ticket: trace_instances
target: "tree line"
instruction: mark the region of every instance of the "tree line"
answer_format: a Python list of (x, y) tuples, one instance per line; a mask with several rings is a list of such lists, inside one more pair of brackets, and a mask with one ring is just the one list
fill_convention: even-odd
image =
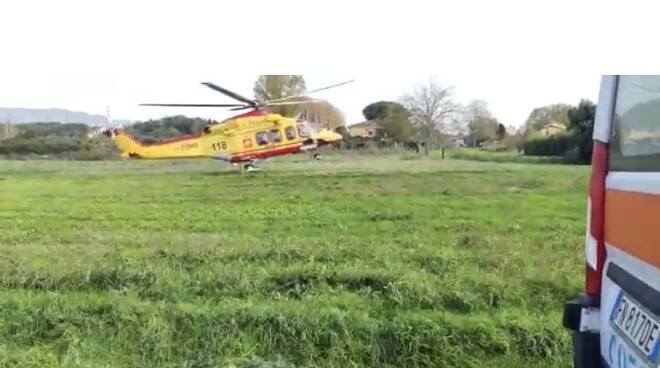
[[(568, 162), (587, 163), (591, 160), (593, 126), (595, 117), (596, 105), (591, 101), (584, 99), (576, 106), (565, 104), (553, 104), (536, 108), (531, 112), (524, 125), (518, 129), (512, 126), (507, 127), (494, 116), (484, 100), (473, 100), (465, 106), (457, 102), (452, 87), (444, 87), (431, 78), (427, 83), (419, 85), (412, 91), (402, 96), (396, 101), (380, 101), (369, 104), (362, 110), (365, 119), (377, 122), (382, 129), (383, 135), (396, 142), (404, 142), (414, 140), (423, 142), (427, 153), (429, 149), (435, 146), (446, 147), (451, 139), (458, 140), (467, 147), (491, 148), (502, 150), (516, 150), (527, 155), (552, 156), (563, 156)], [(549, 124), (555, 131), (546, 130)]]
[(0, 155), (12, 157), (22, 157), (34, 155), (83, 160), (101, 160), (116, 156), (114, 145), (101, 137), (95, 135), (95, 129), (85, 124), (50, 122), (43, 122), (20, 124), (13, 124), (6, 122), (0, 128)]
[(502, 145), (506, 144), (515, 149), (519, 142), (508, 138), (515, 129), (506, 127), (494, 117), (485, 101), (479, 100), (474, 100), (464, 106), (456, 100), (453, 87), (445, 87), (438, 83), (434, 79), (430, 79), (427, 83), (419, 85), (408, 93), (403, 95), (396, 101), (377, 101), (366, 106), (362, 111), (365, 119), (377, 122), (381, 128), (384, 136), (395, 144), (402, 143), (412, 140), (423, 143), (426, 152), (434, 147), (444, 147), (450, 145), (452, 140), (460, 140), (466, 147), (479, 147), (489, 142), (498, 142)]

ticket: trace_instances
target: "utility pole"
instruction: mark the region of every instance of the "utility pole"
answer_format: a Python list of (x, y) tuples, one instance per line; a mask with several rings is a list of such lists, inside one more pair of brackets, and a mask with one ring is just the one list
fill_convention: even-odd
[(112, 128), (112, 120), (109, 106), (107, 104), (106, 106), (106, 112), (107, 126), (104, 128)]

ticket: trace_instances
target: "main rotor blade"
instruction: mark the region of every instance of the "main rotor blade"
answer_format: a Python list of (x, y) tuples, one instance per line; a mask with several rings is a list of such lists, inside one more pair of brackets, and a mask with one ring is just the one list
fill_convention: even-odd
[(292, 101), (270, 102), (265, 104), (264, 106), (274, 106), (289, 105), (293, 105), (311, 103), (319, 103), (324, 101), (318, 100), (303, 100), (301, 101)]
[(355, 79), (351, 79), (351, 80), (346, 81), (332, 85), (317, 89), (308, 92), (305, 94), (309, 94), (332, 88), (333, 88), (351, 83), (355, 81)]
[[(260, 107), (278, 106), (287, 105), (293, 105), (311, 103), (319, 103), (324, 101), (318, 100), (304, 100), (302, 101), (287, 101), (268, 103), (263, 104), (257, 106)], [(237, 111), (255, 108), (257, 108), (258, 107), (250, 106), (243, 105), (241, 106), (230, 109), (230, 111)]]
[(203, 82), (202, 84), (214, 90), (234, 99), (245, 103), (251, 106), (255, 106), (256, 102), (253, 100), (247, 98), (236, 93), (219, 86), (210, 82)]
[(354, 82), (355, 78), (350, 80), (346, 81), (328, 86), (309, 91), (301, 95), (290, 96), (273, 100), (266, 102), (268, 103), (286, 101), (303, 96), (304, 96), (321, 91), (348, 84)]
[(171, 107), (243, 107), (246, 105), (240, 104), (169, 104), (149, 103), (144, 103), (146, 104), (141, 104), (138, 106), (150, 106)]

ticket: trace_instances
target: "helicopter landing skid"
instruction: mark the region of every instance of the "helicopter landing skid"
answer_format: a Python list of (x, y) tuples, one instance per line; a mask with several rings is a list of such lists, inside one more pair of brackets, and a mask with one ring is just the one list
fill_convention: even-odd
[(262, 169), (258, 167), (256, 167), (256, 160), (251, 160), (242, 167), (242, 172), (245, 173), (255, 172), (262, 171)]

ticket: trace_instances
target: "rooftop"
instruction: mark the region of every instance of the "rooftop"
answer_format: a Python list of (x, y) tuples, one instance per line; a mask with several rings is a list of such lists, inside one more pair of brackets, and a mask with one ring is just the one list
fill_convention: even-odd
[(371, 120), (370, 120), (358, 123), (348, 126), (349, 130), (351, 128), (371, 128), (375, 129), (380, 128), (380, 126), (377, 121)]

